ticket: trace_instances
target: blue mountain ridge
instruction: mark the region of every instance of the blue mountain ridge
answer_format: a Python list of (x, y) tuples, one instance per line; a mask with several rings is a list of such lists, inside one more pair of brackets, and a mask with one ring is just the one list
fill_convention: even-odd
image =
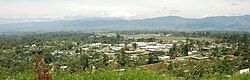
[(89, 20), (84, 19), (68, 20), (64, 20), (45, 22), (36, 22), (20, 23), (16, 23), (0, 24), (0, 32), (42, 32), (63, 31), (74, 31), (93, 32), (97, 32), (118, 31), (134, 30), (149, 31), (157, 30), (166, 31), (245, 31), (250, 32), (250, 15), (245, 15), (243, 16), (226, 16), (208, 17), (199, 19), (181, 18), (183, 17), (173, 16), (150, 18), (133, 20), (113, 19), (103, 19), (99, 18), (95, 19), (87, 19)]

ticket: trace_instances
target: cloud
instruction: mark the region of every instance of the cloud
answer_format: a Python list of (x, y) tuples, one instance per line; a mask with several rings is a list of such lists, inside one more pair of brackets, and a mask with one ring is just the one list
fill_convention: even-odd
[(181, 13), (182, 11), (174, 9), (175, 10), (171, 10), (170, 9), (169, 14), (173, 14), (171, 15)]
[(240, 5), (236, 3), (231, 3), (230, 5), (235, 6)]
[(171, 15), (192, 18), (199, 18), (205, 16), (215, 16), (232, 15), (233, 13), (242, 14), (250, 14), (250, 0), (39, 0), (41, 1), (35, 0), (0, 0), (0, 17), (10, 17), (14, 16), (31, 17), (57, 16), (68, 16), (81, 15), (85, 17), (114, 17), (128, 19), (145, 18), (152, 17), (167, 16)]
[(122, 10), (117, 11), (103, 12), (99, 13), (98, 16), (103, 17), (108, 17), (117, 18), (130, 19), (135, 17), (139, 14), (135, 13), (133, 13), (128, 11)]

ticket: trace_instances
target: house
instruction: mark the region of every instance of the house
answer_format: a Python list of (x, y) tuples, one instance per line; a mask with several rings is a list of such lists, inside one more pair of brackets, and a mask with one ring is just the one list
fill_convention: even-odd
[(36, 45), (34, 44), (32, 45), (30, 46), (32, 47), (36, 47)]
[(137, 54), (145, 52), (145, 50), (143, 50), (137, 49), (139, 50), (129, 51), (125, 51), (125, 53), (130, 54)]
[(116, 69), (118, 70), (113, 70), (116, 71), (125, 71), (127, 69)]
[(194, 50), (196, 51), (192, 51), (192, 53), (197, 53), (199, 51)]
[(194, 52), (188, 51), (188, 55), (192, 55), (193, 53)]
[(123, 47), (111, 47), (112, 50), (117, 51), (121, 50)]
[(158, 56), (158, 59), (164, 61), (165, 60), (169, 60), (170, 58), (170, 56)]
[(249, 73), (249, 67), (248, 69), (244, 69), (240, 70), (240, 74), (244, 74)]
[(131, 55), (130, 58), (130, 60), (135, 60), (137, 57), (137, 55)]
[(166, 53), (170, 51), (170, 49), (168, 48), (166, 48), (162, 51)]
[(76, 51), (68, 51), (67, 53), (71, 55), (77, 54), (74, 52)]
[(89, 45), (92, 47), (98, 47), (102, 45), (102, 43), (93, 43)]
[(114, 55), (118, 53), (103, 53), (110, 57), (114, 56)]
[(163, 46), (147, 46), (142, 48), (146, 49), (148, 51), (158, 51), (163, 48), (161, 47)]
[(210, 58), (208, 57), (201, 57), (193, 56), (190, 58), (197, 60), (205, 60)]
[(85, 51), (89, 50), (89, 48), (82, 48), (83, 51)]
[(111, 44), (103, 44), (103, 46), (111, 46)]
[(206, 47), (202, 47), (202, 49), (200, 50), (208, 51), (212, 48)]
[(238, 57), (235, 56), (233, 55), (226, 55), (225, 58), (231, 60), (233, 60)]
[(65, 53), (64, 51), (59, 51), (57, 50), (51, 53), (53, 55), (61, 55)]
[(26, 48), (31, 47), (28, 45), (23, 46)]
[(73, 43), (72, 44), (77, 45), (79, 44), (75, 42), (71, 42)]
[(137, 52), (138, 51), (125, 51), (125, 53), (129, 54), (133, 54)]
[(61, 69), (65, 69), (69, 67), (67, 66), (60, 66)]
[(124, 47), (126, 45), (124, 44), (117, 44), (118, 47)]
[(148, 45), (144, 42), (134, 42), (132, 43), (136, 43), (138, 47), (144, 47)]
[(109, 47), (105, 47), (100, 50), (103, 52), (110, 52), (110, 48)]
[(150, 42), (148, 43), (147, 44), (147, 45), (152, 46), (156, 46), (158, 44), (155, 42)]
[(167, 48), (171, 48), (173, 45), (174, 44), (165, 44)]

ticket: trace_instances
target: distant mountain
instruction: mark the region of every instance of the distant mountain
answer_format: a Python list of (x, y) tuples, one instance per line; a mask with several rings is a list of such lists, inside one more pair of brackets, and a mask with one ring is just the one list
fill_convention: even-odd
[(66, 20), (53, 21), (47, 22), (36, 22), (20, 23), (16, 23), (0, 24), (0, 32), (41, 32), (62, 31), (74, 31), (95, 32), (116, 31), (132, 30), (149, 31), (157, 30), (166, 31), (205, 31), (203, 30), (210, 31), (246, 31), (250, 32), (250, 15), (246, 15), (244, 16), (231, 16), (225, 17), (227, 16), (210, 17), (199, 19), (194, 19), (184, 18), (176, 16), (171, 16), (154, 18), (140, 19), (134, 20), (112, 19), (99, 18), (89, 19)]

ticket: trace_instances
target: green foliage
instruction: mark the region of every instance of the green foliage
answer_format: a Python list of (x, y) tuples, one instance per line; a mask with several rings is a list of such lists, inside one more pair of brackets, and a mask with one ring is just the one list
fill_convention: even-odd
[(137, 48), (137, 44), (135, 43), (132, 44), (134, 50), (135, 49)]
[(139, 56), (139, 58), (137, 60), (137, 65), (140, 65), (138, 66), (143, 65), (147, 64), (147, 60), (146, 62), (147, 57), (145, 56)]
[(216, 60), (214, 61), (198, 61), (182, 62), (170, 62), (167, 68), (171, 73), (172, 74), (178, 77), (183, 77), (189, 79), (193, 79), (205, 77), (213, 77), (225, 75), (232, 75), (236, 73), (237, 69), (237, 63), (234, 61), (229, 60), (225, 60), (219, 61), (221, 60)]
[(151, 55), (153, 54), (149, 55), (147, 63), (150, 64), (151, 64), (155, 63), (159, 61), (158, 57), (155, 55)]
[(44, 53), (43, 55), (44, 61), (45, 63), (49, 64), (53, 62), (53, 55), (48, 53)]
[(129, 66), (130, 66), (129, 63), (131, 63), (130, 60), (130, 58), (126, 55), (125, 50), (123, 47), (120, 52), (121, 53), (117, 55), (117, 60), (118, 58), (117, 62), (119, 67), (122, 68)]
[(83, 68), (84, 71), (89, 65), (89, 59), (88, 55), (84, 53), (85, 54), (81, 54), (80, 57), (80, 59), (81, 63), (80, 63)]
[[(48, 64), (52, 63), (52, 68), (55, 69), (53, 76), (54, 80), (70, 80), (74, 79), (87, 80), (148, 80), (181, 79), (193, 79), (210, 80), (218, 79), (222, 80), (235, 79), (240, 79), (244, 80), (249, 79), (249, 75), (241, 75), (235, 74), (239, 69), (249, 68), (250, 53), (250, 48), (249, 44), (250, 38), (249, 34), (241, 35), (225, 35), (197, 34), (181, 33), (175, 34), (187, 40), (187, 42), (179, 42), (175, 44), (170, 50), (169, 56), (170, 54), (172, 56), (176, 54), (179, 56), (186, 56), (188, 51), (193, 50), (195, 44), (199, 50), (200, 48), (205, 46), (208, 47), (214, 44), (214, 42), (198, 40), (191, 38), (185, 38), (188, 37), (196, 37), (200, 36), (210, 38), (216, 38), (216, 42), (218, 45), (222, 45), (225, 47), (218, 47), (214, 48), (209, 51), (205, 51), (200, 53), (208, 53), (208, 55), (213, 57), (214, 60), (208, 61), (188, 61), (188, 60), (180, 62), (170, 62), (168, 66), (164, 65), (165, 69), (164, 67), (162, 70), (151, 72), (144, 70), (134, 70), (134, 68), (140, 68), (144, 66), (149, 66), (146, 64), (152, 64), (158, 62), (157, 55), (165, 55), (165, 52), (153, 52), (148, 55), (137, 55), (140, 57), (132, 61), (127, 53), (126, 55), (124, 50), (131, 50), (127, 46), (128, 42), (136, 41), (151, 42), (158, 41), (158, 38), (143, 38), (128, 40), (124, 37), (119, 34), (115, 36), (101, 36), (93, 34), (87, 33), (63, 32), (51, 32), (53, 33), (28, 34), (18, 35), (20, 34), (10, 35), (0, 35), (0, 79), (21, 80), (32, 80), (34, 77), (34, 72), (32, 66), (32, 57), (37, 53), (43, 55), (44, 62)], [(120, 54), (110, 57), (102, 53), (94, 51), (102, 48), (98, 47), (93, 47), (86, 51), (83, 51), (82, 48), (86, 48), (85, 43), (103, 43), (116, 44), (121, 43), (125, 43), (126, 47), (116, 53)], [(55, 55), (49, 54), (54, 51), (54, 50), (75, 52), (80, 54), (69, 55), (65, 54)], [(237, 60), (218, 60), (227, 54), (233, 54), (238, 57)], [(127, 70), (123, 72), (116, 72), (112, 70), (122, 69), (120, 68), (133, 69), (131, 70)], [(60, 66), (69, 66), (65, 70), (60, 69)], [(158, 73), (164, 73), (164, 70), (167, 70), (168, 74), (163, 75)], [(132, 44), (132, 46), (135, 50), (137, 48), (137, 44)], [(233, 46), (233, 48), (225, 48), (228, 46)], [(95, 69), (89, 69), (93, 67), (94, 65)], [(38, 45), (32, 47), (33, 44)]]
[[(168, 75), (164, 76), (163, 74), (159, 73), (154, 73), (149, 71), (143, 70), (137, 70), (132, 69), (134, 70), (127, 70), (119, 72), (117, 71), (100, 71), (90, 72), (72, 73), (73, 74), (61, 71), (53, 75), (52, 74), (53, 80), (186, 80), (185, 78), (177, 77), (176, 77), (172, 75)], [(194, 78), (196, 79), (188, 78), (191, 80), (249, 80), (250, 76), (249, 74), (243, 75), (241, 75), (235, 74), (230, 76), (224, 75), (217, 76), (211, 77), (204, 77)], [(9, 76), (3, 75), (3, 71), (0, 67), (0, 77), (1, 79), (20, 80), (30, 80), (34, 79), (34, 72), (31, 70), (25, 71), (24, 73), (17, 75), (13, 76)]]

